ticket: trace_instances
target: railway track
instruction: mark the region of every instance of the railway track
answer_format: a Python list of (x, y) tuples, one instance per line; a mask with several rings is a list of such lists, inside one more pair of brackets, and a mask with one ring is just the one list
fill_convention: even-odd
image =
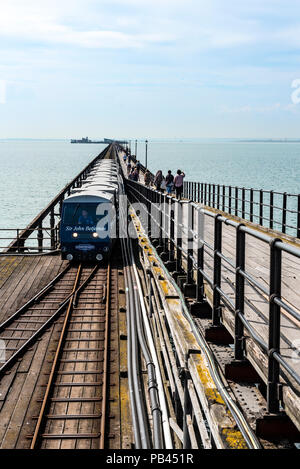
[[(56, 348), (50, 371), (45, 373), (46, 361), (40, 371), (38, 385), (40, 398), (36, 399), (35, 409), (39, 409), (38, 415), (30, 415), (34, 422), (34, 433), (26, 436), (31, 448), (81, 448), (91, 449), (104, 448), (115, 435), (109, 433), (109, 421), (115, 416), (110, 414), (110, 386), (116, 386), (118, 375), (115, 369), (118, 364), (118, 359), (110, 356), (112, 349), (110, 337), (112, 318), (110, 308), (116, 308), (117, 297), (111, 298), (116, 292), (116, 272), (111, 270), (111, 265), (101, 266), (80, 266), (68, 266), (33, 298), (0, 326), (0, 339), (4, 341), (6, 348), (6, 362), (0, 367), (0, 379), (26, 351), (34, 345), (52, 323), (61, 324), (58, 341), (54, 342)], [(18, 366), (13, 370), (17, 373)]]
[(107, 405), (109, 381), (109, 368), (113, 366), (113, 359), (109, 360), (110, 302), (110, 291), (111, 269), (109, 264), (108, 267), (98, 267), (82, 292), (78, 292), (77, 287), (81, 273), (81, 265), (73, 287), (74, 294), (69, 301), (51, 369), (45, 388), (44, 396), (34, 432), (31, 441), (31, 449), (40, 448), (82, 448), (91, 449), (104, 448), (106, 444), (107, 412)]

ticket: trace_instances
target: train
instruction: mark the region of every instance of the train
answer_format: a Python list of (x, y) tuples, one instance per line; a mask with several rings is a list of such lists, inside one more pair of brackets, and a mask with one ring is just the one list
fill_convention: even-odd
[(69, 196), (64, 199), (62, 206), (60, 229), (60, 238), (61, 256), (63, 260), (73, 261), (96, 261), (100, 262), (109, 258), (115, 240), (118, 227), (118, 216), (119, 196), (122, 186), (119, 164), (115, 160), (107, 159), (101, 159), (95, 164), (85, 180), (82, 182), (81, 187), (75, 188), (70, 192)]

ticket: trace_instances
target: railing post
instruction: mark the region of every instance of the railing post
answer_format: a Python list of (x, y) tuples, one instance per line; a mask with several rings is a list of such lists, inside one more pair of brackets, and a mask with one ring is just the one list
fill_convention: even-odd
[(226, 209), (225, 206), (226, 195), (225, 194), (226, 187), (227, 186), (223, 185), (222, 192), (222, 210), (224, 213)]
[(243, 188), (242, 191), (242, 218), (245, 219), (245, 188)]
[(152, 199), (151, 201), (152, 196), (152, 192), (146, 186), (145, 189), (147, 201), (147, 215), (148, 221), (147, 219), (148, 225), (148, 236), (151, 241), (152, 235), (151, 230), (151, 226), (152, 220), (151, 215)]
[(38, 241), (38, 248), (39, 252), (42, 252), (43, 250), (43, 235), (42, 222), (40, 222), (38, 228), (38, 233), (37, 237)]
[(270, 279), (269, 302), (269, 331), (268, 354), (268, 375), (267, 398), (268, 411), (271, 413), (275, 413), (279, 412), (280, 406), (279, 386), (280, 378), (280, 366), (278, 362), (274, 357), (274, 353), (280, 353), (280, 320), (281, 310), (280, 306), (275, 303), (275, 298), (281, 298), (281, 288), (282, 254), (280, 249), (276, 245), (282, 240), (274, 238), (270, 243)]
[(182, 270), (182, 218), (183, 220), (182, 211), (182, 202), (181, 200), (177, 200), (177, 214), (176, 218), (177, 220), (176, 241), (176, 271), (179, 272)]
[[(204, 199), (203, 194), (204, 196), (203, 192), (203, 188), (204, 186), (202, 182), (201, 184), (201, 203), (203, 204)], [(299, 201), (300, 199), (300, 194), (299, 196)]]
[(194, 237), (193, 233), (194, 225), (194, 212), (192, 204), (189, 201), (188, 206), (188, 212), (187, 227), (188, 231), (187, 240), (187, 272), (186, 283), (189, 285), (193, 283), (193, 243)]
[(163, 197), (162, 193), (156, 193), (158, 194), (159, 202), (159, 245), (160, 249), (163, 249), (163, 202), (162, 204)]
[(238, 216), (238, 191), (239, 193), (238, 187), (235, 187), (235, 216)]
[(286, 233), (286, 218), (287, 200), (287, 194), (286, 191), (283, 195), (283, 202), (282, 219), (282, 233)]
[(214, 209), (215, 207), (215, 194), (216, 196), (215, 191), (215, 184), (212, 185), (213, 193), (213, 200), (212, 205)]
[(253, 213), (254, 197), (254, 192), (252, 187), (250, 190), (250, 221), (253, 222)]
[(229, 214), (231, 214), (232, 210), (232, 188), (233, 187), (229, 186), (229, 196), (228, 194), (229, 200)]
[(188, 182), (184, 181), (183, 186), (183, 197), (186, 198), (187, 198), (187, 183)]
[(54, 207), (52, 207), (50, 214), (50, 221), (51, 245), (51, 249), (54, 250), (56, 246), (55, 245), (55, 220), (54, 211)]
[(297, 198), (298, 200), (298, 204), (297, 211), (298, 209), (297, 218), (297, 238), (300, 238), (300, 195), (299, 193)]
[(220, 186), (218, 183), (217, 188), (217, 208), (219, 211), (220, 207)]
[(197, 232), (198, 236), (197, 243), (197, 269), (196, 286), (197, 284), (196, 293), (196, 302), (202, 302), (204, 295), (204, 281), (202, 273), (199, 271), (202, 270), (203, 272), (204, 264), (204, 245), (203, 241), (204, 225), (203, 227), (204, 221), (204, 215), (202, 211), (198, 209), (197, 212), (198, 216), (197, 217)]
[(209, 184), (209, 189), (208, 200), (208, 204), (211, 208), (211, 184)]
[(204, 196), (204, 205), (207, 205), (207, 183), (205, 183), (204, 187), (205, 185)]
[(197, 183), (197, 200), (199, 204), (200, 202), (200, 183)]
[(19, 231), (21, 230), (17, 229), (17, 252), (20, 252), (20, 246)]
[(260, 196), (259, 209), (259, 223), (262, 227), (263, 225), (263, 191), (261, 188), (260, 192)]
[(274, 195), (273, 191), (270, 191), (270, 205), (269, 222), (269, 228), (273, 229), (273, 213), (274, 199)]
[(214, 262), (213, 285), (213, 300), (212, 321), (214, 326), (220, 325), (221, 310), (220, 301), (220, 294), (218, 290), (221, 286), (221, 259), (218, 254), (222, 252), (222, 221), (219, 220), (222, 215), (221, 214), (217, 214), (214, 221)]
[(64, 196), (62, 196), (59, 201), (59, 214), (61, 217), (62, 213), (62, 209), (63, 199), (64, 201), (63, 197)]
[(168, 211), (167, 198), (166, 194), (163, 194), (164, 215), (164, 222), (163, 220), (164, 226), (164, 234), (163, 241), (164, 253), (167, 253), (168, 251)]
[(234, 351), (236, 360), (242, 360), (244, 357), (244, 326), (239, 316), (244, 314), (244, 287), (245, 281), (241, 271), (245, 269), (245, 233), (246, 232), (242, 231), (243, 224), (239, 224), (237, 227), (236, 236), (236, 274), (235, 281), (236, 285), (235, 298), (235, 347)]
[(175, 234), (174, 223), (174, 215), (173, 200), (171, 196), (169, 199), (169, 237), (170, 235), (169, 242), (169, 261), (174, 261), (174, 238)]

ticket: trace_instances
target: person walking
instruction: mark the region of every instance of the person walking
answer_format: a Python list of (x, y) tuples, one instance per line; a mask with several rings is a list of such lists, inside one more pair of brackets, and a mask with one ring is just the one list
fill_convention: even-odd
[(174, 179), (174, 183), (176, 194), (176, 198), (181, 199), (183, 191), (183, 182), (185, 175), (186, 174), (179, 169)]
[(172, 174), (171, 170), (169, 170), (165, 180), (166, 180), (166, 190), (169, 195), (172, 193), (174, 184), (174, 176)]
[(127, 166), (127, 174), (128, 176), (131, 172), (132, 167), (131, 163), (128, 163)]
[(154, 182), (154, 186), (155, 185), (157, 190), (159, 191), (161, 190), (161, 186), (163, 179), (163, 175), (161, 170), (158, 170), (155, 176)]
[(137, 168), (135, 167), (132, 173), (132, 180), (136, 182), (139, 182), (139, 172)]
[(151, 180), (151, 178), (149, 170), (146, 170), (144, 177), (144, 182), (147, 187), (149, 187)]

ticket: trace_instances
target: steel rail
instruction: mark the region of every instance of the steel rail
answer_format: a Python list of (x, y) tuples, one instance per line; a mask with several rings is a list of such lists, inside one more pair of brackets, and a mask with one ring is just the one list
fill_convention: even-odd
[[(75, 294), (71, 293), (61, 302), (59, 306), (55, 311), (34, 333), (34, 334), (27, 339), (20, 348), (18, 348), (14, 354), (0, 367), (0, 380), (3, 375), (28, 348), (30, 346), (35, 343), (38, 338), (49, 326), (55, 319), (59, 317), (66, 307), (71, 297), (77, 298), (76, 297), (85, 286), (88, 281), (94, 274), (94, 270), (90, 277), (83, 282), (80, 286), (75, 292)], [(70, 267), (69, 265), (65, 270), (60, 273), (55, 279), (37, 294), (34, 298), (29, 301), (30, 304), (25, 310), (21, 309), (28, 305), (28, 303), (23, 307), (19, 310), (11, 317), (1, 325), (0, 333), (4, 331), (6, 327), (10, 325), (14, 320), (18, 321), (18, 317), (26, 311), (33, 304), (42, 296), (45, 294), (45, 290), (51, 289), (53, 281), (57, 282), (61, 277)], [(19, 340), (23, 340), (20, 337)], [(14, 338), (12, 336), (11, 340)]]
[[(173, 445), (170, 430), (169, 420), (167, 406), (162, 379), (153, 338), (145, 306), (144, 299), (138, 274), (131, 247), (131, 253), (134, 273), (136, 281), (137, 290), (135, 290), (137, 301), (140, 304), (139, 313), (142, 311), (142, 317), (139, 315), (138, 320), (138, 330), (140, 343), (148, 370), (149, 384), (149, 392), (151, 403), (151, 407), (153, 418), (154, 449), (159, 449), (163, 448), (163, 442), (161, 433), (163, 428), (165, 444), (165, 449), (173, 449)], [(145, 339), (141, 322), (142, 318), (147, 337)]]
[(35, 303), (50, 290), (53, 288), (53, 287), (61, 278), (63, 276), (70, 270), (70, 264), (68, 264), (68, 266), (55, 277), (44, 287), (33, 297), (24, 305), (20, 308), (12, 315), (6, 320), (2, 323), (0, 325), (0, 333), (10, 324), (17, 318), (22, 314), (24, 313)]
[[(71, 292), (60, 304), (53, 314), (43, 323), (41, 327), (37, 328), (33, 335), (26, 339), (20, 348), (16, 349), (16, 351), (0, 368), (0, 380), (3, 375), (28, 348), (30, 346), (35, 343), (37, 339), (49, 326), (64, 310), (68, 303), (68, 302), (72, 295)], [(32, 306), (35, 303), (48, 291), (52, 288), (53, 284), (57, 283), (70, 267), (69, 266), (57, 276), (33, 298), (21, 308), (13, 315), (4, 322), (0, 327), (0, 333), (2, 333), (14, 320), (18, 321), (18, 318)], [(84, 284), (79, 287), (79, 290), (83, 288)], [(21, 336), (18, 340), (22, 340)], [(10, 338), (13, 340), (13, 337)]]
[(62, 345), (66, 332), (69, 319), (73, 305), (73, 298), (76, 291), (80, 276), (82, 267), (80, 263), (77, 273), (72, 292), (72, 296), (69, 300), (68, 308), (65, 316), (63, 325), (59, 340), (54, 359), (51, 369), (49, 378), (46, 389), (41, 408), (39, 414), (33, 437), (31, 442), (30, 449), (35, 449), (38, 439), (41, 426), (45, 415), (45, 411), (48, 403), (48, 400), (53, 383), (54, 378), (61, 350)]
[[(135, 445), (136, 449), (141, 449), (141, 442), (139, 428), (139, 424), (134, 388), (134, 382), (132, 360), (133, 362), (132, 353), (132, 334), (131, 321), (132, 299), (131, 295), (129, 295), (129, 289), (127, 285), (129, 284), (128, 273), (124, 264), (124, 274), (126, 289), (125, 288), (126, 298), (126, 308), (127, 330), (127, 352), (128, 374), (128, 381), (130, 401), (132, 422), (133, 424), (133, 429)], [(123, 259), (125, 265), (125, 243), (123, 239), (121, 239), (121, 243)]]
[(34, 449), (38, 442), (42, 425), (45, 417), (46, 417), (45, 413), (48, 407), (49, 398), (54, 385), (54, 379), (56, 375), (57, 367), (60, 361), (60, 357), (70, 322), (72, 311), (77, 302), (78, 295), (92, 279), (99, 268), (99, 264), (95, 266), (92, 271), (79, 287), (78, 286), (82, 272), (82, 264), (80, 264), (78, 268), (73, 288), (72, 293), (69, 299), (67, 311), (64, 320), (53, 363), (52, 364), (50, 373), (46, 388), (37, 422), (32, 440), (30, 449)]
[(137, 306), (135, 301), (134, 286), (134, 279), (132, 270), (128, 245), (128, 238), (124, 243), (125, 269), (126, 275), (125, 279), (126, 283), (126, 291), (128, 291), (129, 303), (129, 327), (131, 327), (131, 354), (130, 354), (132, 361), (130, 365), (132, 367), (133, 387), (133, 395), (136, 408), (137, 417), (139, 424), (138, 430), (139, 434), (136, 444), (138, 449), (150, 449), (150, 438), (148, 428), (144, 398), (141, 385), (140, 374), (140, 369), (138, 349), (137, 317)]
[(107, 277), (106, 298), (105, 324), (104, 352), (103, 374), (102, 387), (102, 410), (101, 414), (100, 437), (100, 449), (105, 449), (105, 437), (106, 421), (107, 407), (106, 409), (108, 390), (108, 362), (109, 356), (108, 352), (109, 346), (109, 332), (110, 330), (109, 323), (110, 293), (111, 269), (110, 262), (108, 265)]

